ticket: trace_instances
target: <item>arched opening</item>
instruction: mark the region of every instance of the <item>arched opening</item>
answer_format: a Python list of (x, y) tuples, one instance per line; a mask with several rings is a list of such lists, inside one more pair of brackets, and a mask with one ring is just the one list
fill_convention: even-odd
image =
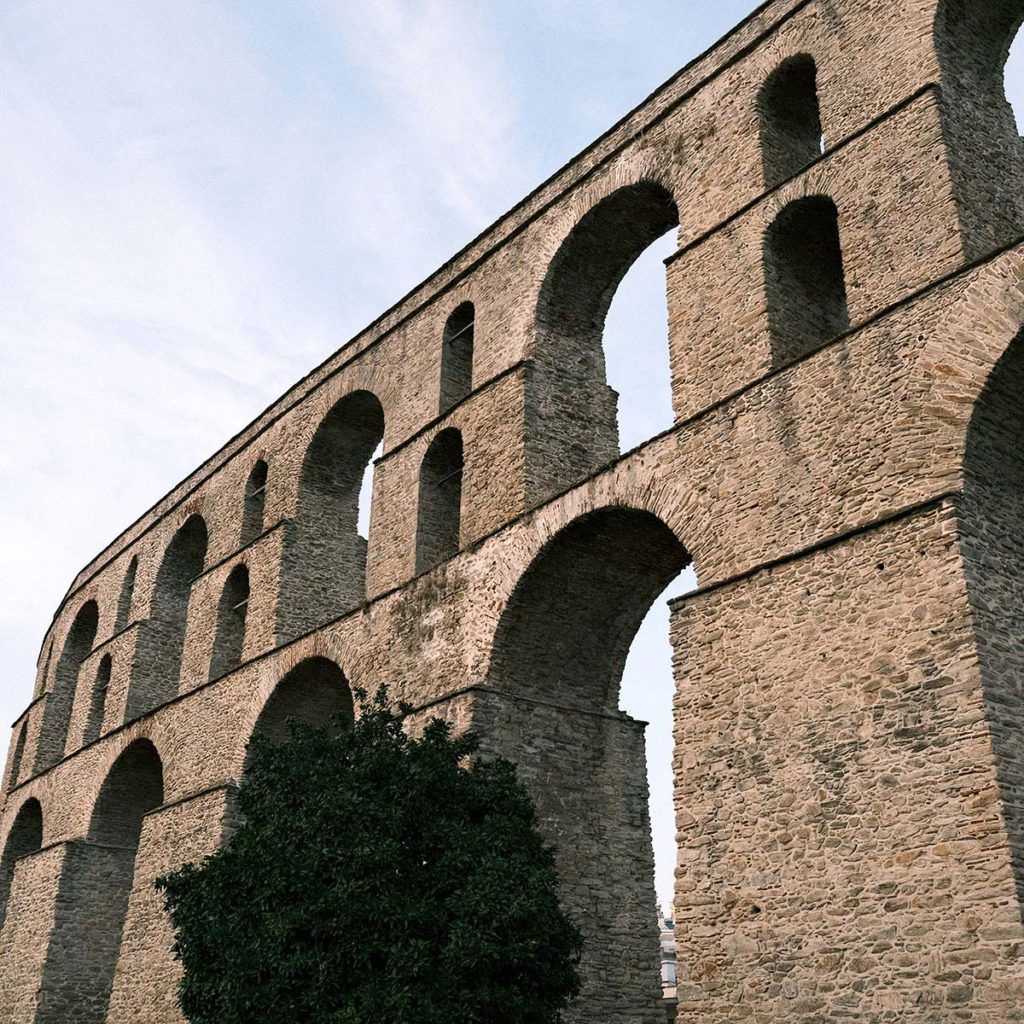
[(935, 25), (935, 41), (940, 64), (944, 113), (944, 130), (954, 155), (950, 163), (961, 219), (961, 231), (968, 260), (978, 258), (1024, 233), (1024, 145), (1010, 101), (1022, 99), (1022, 84), (1010, 76), (1020, 68), (1007, 63), (1024, 17), (1024, 0), (939, 0)]
[(130, 620), (138, 565), (138, 558), (133, 556), (126, 571), (118, 601), (116, 616), (115, 632), (119, 632), (127, 626)]
[[(644, 725), (619, 710), (620, 690), (629, 653), (641, 624), (660, 595), (683, 573), (692, 560), (673, 532), (651, 512), (614, 506), (586, 515), (560, 531), (538, 554), (513, 593), (496, 630), (489, 681), (497, 691), (511, 694), (500, 716), (503, 735), (517, 738), (507, 752), (526, 780), (558, 778), (558, 786), (541, 785), (535, 795), (544, 828), (557, 846), (564, 900), (587, 938), (584, 955), (585, 998), (606, 984), (631, 993), (632, 1000), (660, 996), (660, 951), (645, 756)], [(625, 953), (622, 943), (624, 933), (634, 945)], [(661, 702), (658, 715), (668, 712)]]
[(850, 328), (837, 208), (829, 198), (817, 196), (793, 201), (782, 210), (766, 234), (764, 248), (765, 283), (773, 369), (803, 357)]
[(193, 515), (184, 523), (169, 544), (157, 575), (151, 604), (150, 619), (140, 636), (127, 704), (126, 721), (134, 719), (171, 699), (178, 693), (188, 613), (193, 583), (204, 569), (208, 540), (206, 524), (200, 515)]
[[(526, 466), (529, 500), (539, 500), (561, 490), (620, 453), (616, 393), (609, 384), (603, 343), (608, 310), (623, 278), (645, 250), (679, 226), (678, 210), (671, 194), (660, 185), (646, 182), (618, 189), (588, 212), (563, 242), (551, 262), (541, 288), (536, 313), (536, 349), (527, 410), (531, 435), (541, 439), (538, 451)], [(641, 324), (634, 324), (630, 347), (635, 351), (645, 348), (649, 340)], [(670, 381), (667, 359), (659, 369), (658, 378)], [(665, 295), (664, 270), (659, 271), (661, 294)]]
[(112, 673), (112, 656), (108, 654), (101, 659), (91, 690), (89, 708), (83, 741), (86, 745), (98, 739), (101, 733), (105, 714), (106, 700)]
[(472, 387), (473, 354), (475, 323), (475, 308), (471, 302), (464, 302), (450, 315), (444, 329), (442, 343), (439, 415), (445, 413), (469, 394)]
[(43, 829), (43, 818), (41, 805), (36, 798), (28, 798), (18, 811), (4, 844), (2, 856), (0, 856), (0, 932), (3, 927), (17, 860), (40, 850), (42, 845)]
[(669, 371), (669, 330), (664, 261), (677, 251), (677, 231), (673, 228), (650, 245), (633, 263), (616, 290), (605, 320), (603, 348), (605, 352), (608, 382), (617, 395), (619, 441), (622, 451), (628, 451), (671, 427), (674, 422), (671, 381)]
[(357, 530), (359, 535), (368, 546), (372, 514), (374, 475), (376, 462), (380, 459), (383, 453), (383, 444), (379, 443), (377, 447), (373, 452), (364, 470), (358, 497)]
[(634, 719), (648, 723), (645, 733), (645, 748), (656, 892), (660, 911), (670, 916), (674, 897), (674, 875), (677, 857), (674, 801), (673, 738), (673, 701), (675, 692), (670, 635), (669, 601), (696, 590), (698, 583), (692, 564), (681, 572), (653, 602), (630, 644), (620, 683), (619, 707)]
[(262, 710), (254, 728), (254, 734), (264, 735), (276, 743), (286, 741), (290, 735), (289, 722), (327, 729), (335, 734), (352, 722), (354, 715), (352, 693), (342, 670), (330, 659), (318, 656), (307, 659), (296, 666), (281, 679)]
[(116, 965), (119, 958), (130, 896), (135, 885), (136, 861), (146, 815), (164, 803), (163, 771), (160, 757), (151, 742), (142, 738), (128, 746), (115, 761), (101, 788), (91, 816), (87, 839), (69, 845), (60, 885), (54, 927), (41, 987), (44, 997), (38, 1021), (65, 1021), (68, 1007), (74, 1007), (75, 1024), (102, 1024), (106, 1020)]
[(233, 569), (224, 585), (218, 607), (217, 628), (209, 673), (210, 680), (218, 678), (237, 667), (242, 661), (250, 587), (248, 568), (244, 565), (238, 565)]
[(19, 781), (27, 736), (27, 721), (22, 723), (18, 731), (16, 740), (13, 749), (8, 777), (8, 792), (16, 787)]
[(1003, 816), (1009, 837), (1021, 914), (1024, 921), (1024, 723), (1024, 647), (1019, 641), (1024, 634), (1024, 447), (1024, 333), (1017, 337), (992, 372), (974, 410), (968, 434), (963, 473), (963, 495), (960, 505), (963, 559), (988, 717), (988, 733), (995, 749), (995, 762), (1002, 792)]
[(767, 80), (761, 90), (757, 102), (765, 186), (770, 188), (796, 174), (824, 152), (824, 142), (817, 86), (817, 69), (814, 59), (809, 54), (799, 54), (784, 61)]
[(255, 463), (246, 483), (241, 541), (241, 546), (246, 546), (263, 532), (265, 517), (265, 499), (268, 476), (268, 465), (263, 459)]
[(463, 447), (461, 434), (452, 427), (440, 432), (432, 441), (424, 457), (420, 470), (416, 538), (416, 572), (423, 572), (456, 554), (459, 550), (463, 464)]
[(95, 601), (89, 600), (79, 610), (65, 640), (45, 703), (36, 759), (36, 771), (42, 771), (54, 765), (64, 756), (70, 719), (81, 662), (90, 654), (95, 640), (98, 624), (98, 607)]
[(108, 774), (100, 790), (90, 823), (89, 840), (95, 843), (133, 849), (138, 847), (144, 816), (163, 803), (163, 772), (161, 760), (153, 744), (148, 740), (136, 740), (122, 752)]
[(384, 437), (384, 410), (375, 395), (361, 390), (341, 399), (321, 422), (305, 455), (299, 482), (296, 516), (289, 529), (286, 544), (278, 631), (281, 642), (297, 637), (356, 608), (365, 600), (367, 541), (359, 535), (359, 494), (367, 465)]
[(49, 681), (51, 664), (54, 651), (54, 643), (52, 638), (46, 646), (45, 659), (41, 673), (37, 673), (36, 683), (33, 693), (33, 698), (36, 699), (45, 691)]

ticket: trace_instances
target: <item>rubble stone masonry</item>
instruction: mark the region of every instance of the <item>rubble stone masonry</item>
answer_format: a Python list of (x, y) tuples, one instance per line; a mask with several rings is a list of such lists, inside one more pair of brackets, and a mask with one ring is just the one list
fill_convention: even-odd
[[(15, 724), (0, 802), (0, 1023), (175, 1024), (178, 968), (153, 878), (228, 841), (247, 742), (256, 730), (279, 736), (284, 719), (351, 715), (351, 687), (390, 683), (394, 697), (480, 734), (486, 752), (515, 759), (557, 848), (565, 907), (585, 928), (584, 990), (571, 1015), (578, 1024), (654, 1024), (663, 1020), (642, 725), (618, 710), (618, 688), (629, 644), (651, 603), (692, 561), (701, 589), (673, 603), (678, 1021), (1024, 1022), (1024, 149), (1003, 91), (1002, 66), (1024, 14), (1024, 0), (772, 0), (683, 70), (237, 435), (78, 573), (43, 642), (32, 700)], [(604, 317), (619, 280), (648, 243), (675, 227), (679, 246), (665, 269), (675, 426), (623, 456), (601, 347)], [(358, 533), (358, 482), (373, 462), (369, 536)]]

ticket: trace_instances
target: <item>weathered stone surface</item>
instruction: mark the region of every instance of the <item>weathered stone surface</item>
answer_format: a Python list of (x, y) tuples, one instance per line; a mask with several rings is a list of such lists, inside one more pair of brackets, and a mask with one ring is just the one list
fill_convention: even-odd
[[(517, 760), (557, 850), (566, 906), (586, 929), (585, 991), (573, 1015), (585, 1024), (662, 1021), (642, 727), (617, 710), (621, 668), (636, 628), (661, 589), (692, 559), (703, 589), (674, 605), (679, 1018), (700, 1021), (1024, 1021), (1024, 614), (1019, 581), (1024, 577), (1024, 160), (998, 74), (1024, 0), (775, 0), (703, 55), (264, 413), (116, 540), (76, 577), (45, 638), (32, 702), (16, 723), (0, 812), (0, 1021), (178, 1022), (169, 927), (151, 884), (157, 874), (222, 844), (234, 823), (231, 797), (254, 729), (277, 735), (288, 712), (312, 722), (351, 712), (350, 687), (390, 683), (395, 697), (481, 734), (485, 750)], [(677, 224), (680, 249), (666, 269), (675, 427), (620, 457), (614, 394), (606, 383), (600, 329), (615, 286), (646, 243)], [(356, 486), (379, 441), (368, 539), (356, 533)]]

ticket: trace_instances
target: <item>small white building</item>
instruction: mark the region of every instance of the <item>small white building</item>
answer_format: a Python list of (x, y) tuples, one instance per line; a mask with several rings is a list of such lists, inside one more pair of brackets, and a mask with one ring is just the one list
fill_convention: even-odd
[(677, 994), (676, 971), (676, 946), (674, 934), (674, 914), (671, 906), (658, 910), (658, 920), (660, 937), (661, 959), (661, 978), (663, 998), (674, 1000)]

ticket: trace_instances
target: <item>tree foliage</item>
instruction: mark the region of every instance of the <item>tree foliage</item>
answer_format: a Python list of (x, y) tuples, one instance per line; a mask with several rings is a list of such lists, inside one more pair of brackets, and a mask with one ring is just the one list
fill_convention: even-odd
[(258, 735), (250, 746), (250, 766), (238, 793), (243, 822), (229, 845), (198, 866), (189, 865), (159, 880), (176, 932), (175, 950), (185, 969), (180, 991), (183, 1011), (194, 1024), (531, 1024), (553, 1024), (577, 990), (581, 935), (559, 909), (552, 852), (539, 837), (534, 807), (510, 762), (476, 759), (477, 743), (471, 735), (452, 736), (446, 723), (434, 719), (417, 739), (401, 727), (406, 708), (392, 712), (382, 689), (372, 701), (361, 695), (362, 711), (355, 724), (333, 739), (323, 730), (295, 726), (290, 741), (275, 745)]

